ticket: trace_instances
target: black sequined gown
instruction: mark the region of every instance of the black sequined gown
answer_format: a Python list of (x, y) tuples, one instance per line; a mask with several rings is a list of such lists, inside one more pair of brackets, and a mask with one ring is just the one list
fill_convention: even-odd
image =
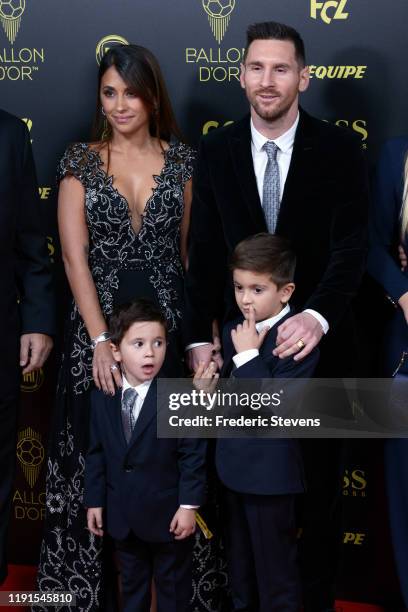
[[(73, 174), (85, 188), (85, 212), (89, 235), (89, 265), (104, 315), (107, 319), (115, 305), (141, 295), (152, 297), (159, 304), (167, 319), (170, 345), (165, 365), (167, 376), (182, 375), (179, 336), (183, 290), (183, 271), (180, 258), (180, 226), (184, 209), (184, 185), (191, 178), (195, 151), (183, 144), (172, 144), (164, 153), (164, 165), (160, 175), (154, 176), (155, 186), (148, 200), (137, 232), (133, 226), (128, 203), (113, 185), (113, 177), (107, 176), (98, 152), (83, 142), (68, 148), (59, 165), (58, 179)], [(68, 316), (61, 369), (47, 465), (47, 509), (38, 576), (38, 589), (42, 591), (55, 590), (69, 591), (76, 594), (76, 606), (61, 608), (86, 612), (107, 609), (104, 601), (101, 541), (90, 533), (86, 526), (86, 514), (82, 503), (85, 456), (88, 438), (89, 393), (93, 385), (90, 340), (77, 306), (74, 301)], [(211, 545), (198, 533), (196, 537), (194, 591), (191, 611), (217, 611), (217, 581), (216, 560)], [(48, 610), (36, 605), (35, 610)]]

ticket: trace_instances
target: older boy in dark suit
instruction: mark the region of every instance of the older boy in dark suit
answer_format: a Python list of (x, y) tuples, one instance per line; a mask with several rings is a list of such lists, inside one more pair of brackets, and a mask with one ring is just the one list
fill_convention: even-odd
[(114, 397), (106, 396), (100, 390), (93, 393), (91, 411), (91, 436), (86, 465), (84, 504), (88, 507), (88, 527), (97, 536), (103, 536), (103, 525), (115, 541), (121, 568), (122, 592), (125, 612), (149, 612), (151, 584), (153, 576), (155, 581), (159, 612), (186, 612), (192, 584), (191, 573), (193, 534), (195, 530), (195, 511), (205, 500), (205, 458), (206, 444), (204, 440), (158, 439), (156, 423), (156, 377), (164, 361), (166, 350), (166, 324), (161, 312), (149, 300), (139, 299), (129, 305), (122, 306), (112, 317), (110, 326), (113, 356), (122, 369), (123, 386)]
[[(296, 559), (297, 553), (294, 505), (295, 495), (304, 492), (303, 468), (299, 445), (295, 439), (259, 439), (255, 438), (219, 439), (216, 446), (216, 469), (223, 486), (227, 561), (234, 611), (285, 612), (300, 612), (300, 592)], [(318, 361), (318, 350), (314, 349), (302, 361), (294, 361), (292, 356), (282, 360), (273, 354), (276, 343), (278, 325), (292, 315), (288, 303), (295, 287), (293, 282), (295, 257), (286, 240), (276, 235), (263, 233), (251, 237), (238, 244), (233, 253), (231, 261), (236, 302), (243, 316), (225, 326), (223, 334), (224, 366), (221, 375), (245, 379), (280, 378), (304, 378), (312, 376)], [(215, 371), (215, 365), (210, 365), (205, 374), (203, 363), (200, 370), (204, 377)]]

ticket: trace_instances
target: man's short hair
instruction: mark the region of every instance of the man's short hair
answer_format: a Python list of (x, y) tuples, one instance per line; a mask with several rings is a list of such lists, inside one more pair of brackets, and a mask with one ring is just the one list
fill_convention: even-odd
[(293, 281), (296, 264), (296, 257), (292, 249), (288, 240), (278, 235), (266, 233), (260, 233), (249, 237), (238, 244), (235, 248), (230, 259), (230, 267), (231, 271), (238, 269), (264, 274), (269, 274), (272, 281), (276, 284), (279, 289), (286, 284)]
[(111, 342), (117, 346), (119, 345), (129, 328), (136, 322), (159, 322), (163, 327), (164, 335), (167, 336), (167, 328), (166, 319), (157, 305), (150, 299), (141, 297), (136, 299), (131, 302), (121, 305), (114, 310), (110, 318), (109, 327)]
[(246, 59), (249, 47), (254, 40), (275, 40), (290, 41), (294, 44), (295, 50), (295, 56), (299, 66), (303, 68), (306, 64), (305, 45), (300, 35), (293, 27), (277, 22), (270, 21), (266, 22), (256, 23), (249, 26), (247, 30), (247, 42), (244, 57), (244, 63)]

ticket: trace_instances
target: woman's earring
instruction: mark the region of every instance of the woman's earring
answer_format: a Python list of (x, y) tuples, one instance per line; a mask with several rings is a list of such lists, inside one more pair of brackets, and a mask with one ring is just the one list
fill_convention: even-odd
[(107, 139), (109, 135), (109, 130), (108, 123), (105, 111), (102, 105), (101, 107), (101, 112), (104, 119), (103, 120), (103, 132), (102, 130), (101, 140), (105, 140)]

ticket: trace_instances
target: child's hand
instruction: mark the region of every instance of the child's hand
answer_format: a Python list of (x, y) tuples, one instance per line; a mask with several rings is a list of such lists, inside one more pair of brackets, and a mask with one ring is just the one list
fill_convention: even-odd
[(188, 509), (180, 507), (175, 514), (171, 522), (170, 527), (170, 532), (175, 534), (175, 540), (181, 540), (187, 538), (195, 532), (196, 521), (195, 516), (195, 509)]
[(102, 528), (103, 526), (103, 522), (102, 518), (103, 508), (101, 507), (94, 508), (88, 508), (87, 513), (87, 522), (88, 528), (94, 535), (102, 537), (104, 533)]
[(216, 362), (211, 361), (207, 368), (205, 365), (205, 362), (200, 362), (199, 366), (194, 376), (193, 381), (194, 386), (198, 391), (202, 390), (211, 393), (215, 390), (219, 376), (220, 375), (216, 372), (217, 366)]
[(231, 331), (231, 337), (236, 353), (238, 353), (252, 349), (259, 349), (263, 342), (265, 337), (269, 330), (268, 325), (258, 334), (255, 324), (255, 314), (253, 306), (250, 306), (248, 318), (243, 323), (238, 325), (237, 328)]

